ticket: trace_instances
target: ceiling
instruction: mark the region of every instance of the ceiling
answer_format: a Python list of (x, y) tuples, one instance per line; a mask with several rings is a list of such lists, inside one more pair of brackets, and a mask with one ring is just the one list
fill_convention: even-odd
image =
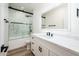
[(22, 10), (24, 10), (28, 12), (33, 12), (34, 9), (39, 8), (39, 9), (42, 8), (46, 8), (50, 6), (52, 6), (52, 8), (55, 7), (55, 6), (61, 4), (59, 3), (10, 3), (9, 6)]

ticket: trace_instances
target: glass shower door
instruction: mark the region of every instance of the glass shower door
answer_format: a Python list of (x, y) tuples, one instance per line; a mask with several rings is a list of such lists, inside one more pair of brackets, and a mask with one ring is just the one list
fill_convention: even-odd
[(29, 27), (32, 25), (25, 23), (15, 22), (11, 22), (9, 25), (9, 38), (10, 40), (22, 38), (26, 38), (29, 37), (31, 32), (30, 31), (31, 28)]

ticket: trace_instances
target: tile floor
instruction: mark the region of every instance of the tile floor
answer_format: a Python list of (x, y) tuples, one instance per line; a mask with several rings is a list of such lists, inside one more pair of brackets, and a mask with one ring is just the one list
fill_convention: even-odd
[(8, 51), (7, 56), (34, 56), (32, 52), (30, 51), (32, 50), (27, 50), (26, 48), (22, 47), (11, 51)]

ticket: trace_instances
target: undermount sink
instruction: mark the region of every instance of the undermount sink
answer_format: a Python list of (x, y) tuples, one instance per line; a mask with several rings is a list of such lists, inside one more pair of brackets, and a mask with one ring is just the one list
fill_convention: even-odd
[(50, 40), (53, 40), (54, 38), (54, 36), (51, 37), (46, 35), (39, 35)]

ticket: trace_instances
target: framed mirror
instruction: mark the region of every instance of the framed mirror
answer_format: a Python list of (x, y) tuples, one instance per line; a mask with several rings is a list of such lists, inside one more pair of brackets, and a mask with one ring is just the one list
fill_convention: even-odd
[(42, 29), (63, 29), (67, 30), (68, 28), (68, 18), (67, 20), (68, 16), (67, 18), (68, 13), (67, 15), (68, 12), (67, 3), (63, 3), (65, 4), (62, 4), (54, 8), (47, 12), (43, 14), (42, 15)]

